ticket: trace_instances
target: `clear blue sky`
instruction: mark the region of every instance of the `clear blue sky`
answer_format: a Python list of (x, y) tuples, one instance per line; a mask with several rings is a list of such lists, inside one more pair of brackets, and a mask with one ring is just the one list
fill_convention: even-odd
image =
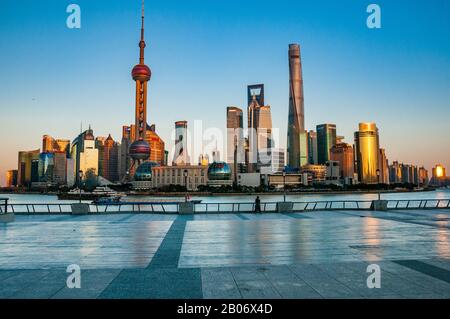
[[(149, 88), (148, 123), (156, 123), (158, 132), (166, 142), (168, 150), (172, 145), (170, 134), (175, 120), (204, 120), (204, 127), (225, 127), (225, 109), (229, 104), (246, 108), (246, 84), (265, 83), (266, 102), (272, 106), (273, 123), (282, 133), (281, 147), (285, 147), (288, 106), (288, 72), (287, 49), (289, 43), (297, 42), (301, 44), (304, 82), (306, 127), (313, 130), (316, 124), (328, 122), (337, 124), (338, 134), (346, 136), (346, 141), (352, 143), (354, 131), (360, 121), (375, 121), (379, 127), (382, 146), (386, 148), (388, 159), (424, 165), (428, 168), (438, 162), (450, 167), (450, 1), (362, 1), (358, 0), (332, 1), (304, 1), (204, 0), (154, 1), (146, 0), (146, 61), (154, 73)], [(121, 126), (134, 120), (134, 84), (130, 75), (131, 68), (137, 63), (140, 20), (140, 0), (58, 0), (34, 1), (1, 0), (0, 5), (0, 106), (1, 110), (0, 141), (0, 185), (4, 180), (5, 169), (17, 168), (17, 151), (40, 147), (42, 134), (49, 134), (57, 138), (74, 138), (80, 129), (80, 123), (91, 124), (96, 135), (112, 134), (116, 140), (120, 140)], [(366, 27), (366, 6), (371, 3), (380, 4), (382, 11), (382, 30), (371, 30)], [(78, 31), (66, 28), (66, 6), (71, 3), (80, 4), (82, 12), (82, 27)]]

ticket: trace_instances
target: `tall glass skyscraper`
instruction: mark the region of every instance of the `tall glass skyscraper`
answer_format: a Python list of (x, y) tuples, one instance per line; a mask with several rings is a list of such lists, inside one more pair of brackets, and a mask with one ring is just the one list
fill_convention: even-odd
[(331, 159), (330, 155), (330, 151), (332, 146), (336, 145), (336, 124), (321, 124), (316, 126), (317, 136), (317, 144), (318, 160), (318, 164), (324, 165), (328, 161)]
[(241, 173), (244, 168), (245, 164), (244, 135), (243, 128), (243, 112), (241, 108), (231, 106), (227, 108), (227, 149), (226, 162), (233, 165), (233, 169), (237, 170)]
[(317, 149), (317, 134), (315, 131), (311, 130), (308, 133), (308, 163), (313, 164), (318, 164)]
[(290, 44), (288, 53), (289, 59), (289, 110), (288, 121), (287, 144), (287, 158), (288, 166), (295, 169), (300, 167), (305, 164), (304, 158), (308, 159), (308, 151), (303, 146), (308, 144), (301, 140), (307, 135), (304, 128), (304, 103), (303, 86), (302, 69), (300, 53), (300, 46), (297, 44)]
[(379, 148), (379, 142), (378, 129), (375, 123), (359, 123), (359, 131), (355, 132), (355, 150), (358, 178), (360, 183), (369, 184), (374, 184), (378, 183), (377, 169), (380, 167), (379, 162), (380, 153)]
[(248, 85), (247, 88), (247, 99), (248, 97), (247, 106), (248, 106), (252, 103), (253, 99), (254, 98), (255, 98), (260, 106), (261, 106), (265, 105), (264, 94), (264, 84), (256, 84), (252, 85)]

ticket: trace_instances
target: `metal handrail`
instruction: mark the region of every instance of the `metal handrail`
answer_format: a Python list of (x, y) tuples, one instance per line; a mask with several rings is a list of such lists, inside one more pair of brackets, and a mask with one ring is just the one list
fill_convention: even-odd
[(8, 213), (8, 202), (9, 198), (0, 198), (0, 214), (4, 214)]
[[(137, 203), (113, 203), (106, 205), (89, 204), (91, 212), (99, 214), (112, 213), (178, 213), (180, 203), (175, 202), (165, 203), (151, 203), (139, 202)], [(337, 200), (332, 201), (293, 201), (293, 212), (299, 212), (325, 211), (338, 210), (367, 210), (371, 209), (372, 200)], [(18, 214), (71, 214), (71, 203), (23, 203), (13, 204), (4, 199), (0, 199), (6, 202), (0, 208), (0, 213), (4, 213), (8, 211)], [(194, 203), (194, 213), (248, 213), (256, 211), (254, 202), (232, 202), (230, 203), (221, 202), (217, 203)], [(450, 208), (450, 199), (418, 199), (416, 200), (387, 200), (388, 204), (388, 209), (392, 210), (409, 209), (446, 209)], [(277, 202), (261, 202), (261, 212), (277, 212)]]

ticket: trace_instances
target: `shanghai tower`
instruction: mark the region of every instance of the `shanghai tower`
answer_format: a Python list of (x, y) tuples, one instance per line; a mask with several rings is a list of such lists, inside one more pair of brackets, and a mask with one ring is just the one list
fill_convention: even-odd
[(304, 128), (304, 104), (303, 85), (302, 70), (300, 52), (300, 46), (297, 44), (289, 44), (289, 74), (290, 78), (289, 83), (289, 112), (288, 121), (287, 144), (287, 162), (289, 167), (293, 169), (299, 169), (303, 165), (307, 164), (307, 158), (308, 154), (307, 149), (307, 135)]

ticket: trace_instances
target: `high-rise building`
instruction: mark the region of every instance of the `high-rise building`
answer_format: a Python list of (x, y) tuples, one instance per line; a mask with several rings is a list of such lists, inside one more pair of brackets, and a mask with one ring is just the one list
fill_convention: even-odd
[(118, 143), (114, 141), (110, 134), (106, 139), (103, 145), (103, 150), (102, 154), (103, 160), (103, 174), (102, 176), (109, 181), (114, 182), (119, 180), (118, 172), (119, 152), (119, 147)]
[(18, 165), (17, 182), (18, 186), (30, 186), (32, 182), (38, 182), (39, 178), (38, 169), (40, 150), (39, 149), (31, 151), (22, 151), (18, 153)]
[(70, 153), (70, 140), (62, 139), (55, 139), (52, 137), (48, 135), (44, 135), (42, 139), (42, 152), (44, 153), (65, 152), (67, 157)]
[(311, 130), (308, 133), (308, 163), (317, 165), (318, 163), (318, 158), (317, 139), (317, 134), (315, 131)]
[(434, 186), (441, 186), (450, 185), (450, 179), (447, 177), (446, 172), (446, 168), (441, 164), (436, 164), (432, 169), (432, 175), (431, 179), (430, 184)]
[(358, 176), (359, 183), (370, 184), (374, 184), (378, 183), (377, 169), (379, 169), (379, 142), (378, 129), (375, 123), (359, 123), (359, 131), (355, 132), (355, 149), (356, 165)]
[(80, 181), (80, 172), (84, 177), (89, 172), (96, 175), (98, 174), (98, 151), (95, 147), (95, 141), (92, 129), (90, 128), (77, 136), (72, 143), (71, 156), (74, 160), (74, 165), (75, 183), (78, 185)]
[(231, 107), (227, 107), (227, 154), (226, 158), (228, 163), (232, 165), (234, 170), (234, 164), (236, 164), (236, 169), (240, 172), (244, 171), (245, 161), (245, 143), (243, 129), (243, 113), (240, 108), (229, 106)]
[(254, 162), (251, 163), (252, 168), (251, 172), (260, 171), (262, 167), (271, 167), (272, 149), (274, 147), (272, 137), (272, 122), (270, 106), (260, 106), (254, 103), (251, 109), (252, 115), (252, 126), (250, 129), (252, 138), (249, 139), (250, 145), (249, 143), (251, 158)]
[(447, 177), (446, 176), (446, 169), (442, 164), (438, 164), (433, 167), (432, 170), (432, 177), (438, 179)]
[(403, 182), (402, 181), (402, 164), (398, 164), (400, 163), (397, 161), (393, 161), (391, 165), (389, 165), (389, 180), (391, 184), (395, 184)]
[(272, 123), (270, 106), (266, 106), (260, 105), (255, 94), (248, 108), (248, 145), (249, 149), (248, 154), (248, 172), (256, 172), (263, 166), (271, 166), (271, 149), (273, 148), (272, 133)]
[(247, 144), (248, 149), (247, 154), (247, 164), (248, 172), (256, 172), (257, 168), (258, 157), (258, 153), (257, 144), (258, 146), (257, 137), (257, 133), (258, 127), (256, 114), (256, 110), (259, 109), (260, 105), (257, 100), (255, 95), (251, 102), (248, 106), (247, 112), (248, 118), (248, 137), (247, 141), (248, 145)]
[(151, 151), (149, 159), (149, 161), (156, 163), (162, 166), (166, 165), (165, 164), (165, 143), (157, 133), (155, 123), (154, 125), (153, 123), (147, 131), (146, 136), (146, 140), (150, 146)]
[(299, 133), (299, 137), (300, 153), (300, 167), (301, 167), (308, 164), (309, 162), (309, 148), (308, 150), (309, 145), (308, 132), (305, 130)]
[(39, 170), (39, 182), (44, 183), (53, 183), (53, 179), (54, 157), (54, 153), (47, 152), (45, 153), (41, 153), (39, 157), (38, 172)]
[(316, 129), (317, 133), (317, 141), (318, 159), (318, 163), (322, 165), (326, 163), (326, 162), (330, 160), (330, 151), (332, 146), (336, 144), (336, 124), (320, 124), (322, 125), (317, 125)]
[(420, 186), (424, 186), (428, 185), (429, 181), (428, 172), (424, 167), (420, 167), (419, 170), (419, 184)]
[(131, 166), (131, 159), (129, 155), (129, 150), (131, 142), (131, 126), (124, 125), (122, 128), (122, 137), (119, 149), (119, 154), (120, 152), (119, 159), (119, 180), (124, 181), (128, 179), (129, 173), (129, 169)]
[[(388, 166), (389, 176), (389, 184), (405, 184), (424, 185), (428, 184), (428, 173), (425, 168), (410, 164), (400, 163), (397, 161), (393, 161), (393, 163)], [(382, 155), (380, 155), (380, 160), (381, 162)], [(380, 167), (380, 173), (382, 170)]]
[(6, 187), (13, 187), (17, 186), (17, 175), (18, 171), (16, 170), (8, 170), (6, 173)]
[(53, 152), (54, 148), (54, 141), (53, 137), (52, 137), (48, 135), (43, 135), (42, 142), (42, 152), (44, 153)]
[(412, 165), (412, 183), (415, 185), (419, 185), (419, 169), (416, 165)]
[(379, 158), (379, 166), (380, 174), (380, 183), (387, 184), (389, 184), (389, 176), (388, 161), (385, 153), (385, 149), (381, 148), (380, 147), (379, 153), (380, 151)]
[(332, 146), (330, 152), (331, 161), (335, 161), (339, 163), (340, 175), (342, 179), (353, 179), (354, 175), (354, 155), (353, 148), (350, 144), (344, 143), (339, 143)]
[(287, 162), (289, 167), (295, 169), (301, 168), (302, 165), (306, 164), (302, 159), (306, 158), (306, 162), (308, 159), (308, 150), (303, 148), (300, 134), (305, 134), (304, 119), (304, 100), (303, 85), (302, 68), (300, 52), (300, 46), (297, 44), (290, 44), (288, 53), (289, 63), (289, 110), (288, 121), (287, 144)]
[(150, 157), (150, 146), (146, 140), (147, 124), (147, 84), (151, 77), (151, 71), (144, 61), (144, 50), (146, 46), (144, 38), (144, 1), (142, 4), (141, 27), (141, 35), (139, 44), (140, 52), (139, 63), (132, 70), (132, 77), (136, 84), (135, 113), (135, 129), (133, 142), (130, 146), (129, 150), (129, 154), (132, 160), (132, 164), (129, 170), (129, 176), (133, 176), (139, 165), (141, 164)]
[[(248, 106), (252, 103), (253, 99), (257, 99), (258, 105), (265, 105), (264, 94), (264, 84), (255, 84), (253, 85), (248, 85), (247, 88), (247, 97), (248, 101), (247, 102), (247, 106)], [(248, 127), (250, 127), (250, 119), (248, 119)]]
[(272, 148), (271, 153), (272, 156), (271, 161), (271, 169), (270, 173), (278, 173), (283, 172), (283, 171), (285, 167), (285, 150), (280, 148)]
[(176, 121), (175, 124), (175, 150), (172, 165), (190, 165), (190, 159), (188, 154), (187, 133), (187, 121)]
[(53, 173), (52, 180), (53, 184), (60, 185), (67, 185), (67, 153), (64, 151), (57, 151), (53, 153)]
[(104, 146), (106, 139), (106, 137), (101, 136), (97, 136), (95, 139), (95, 147), (98, 151), (98, 175), (104, 177)]
[(68, 187), (73, 187), (75, 184), (75, 159), (73, 158), (67, 158), (66, 169), (65, 175), (66, 177), (66, 183)]

